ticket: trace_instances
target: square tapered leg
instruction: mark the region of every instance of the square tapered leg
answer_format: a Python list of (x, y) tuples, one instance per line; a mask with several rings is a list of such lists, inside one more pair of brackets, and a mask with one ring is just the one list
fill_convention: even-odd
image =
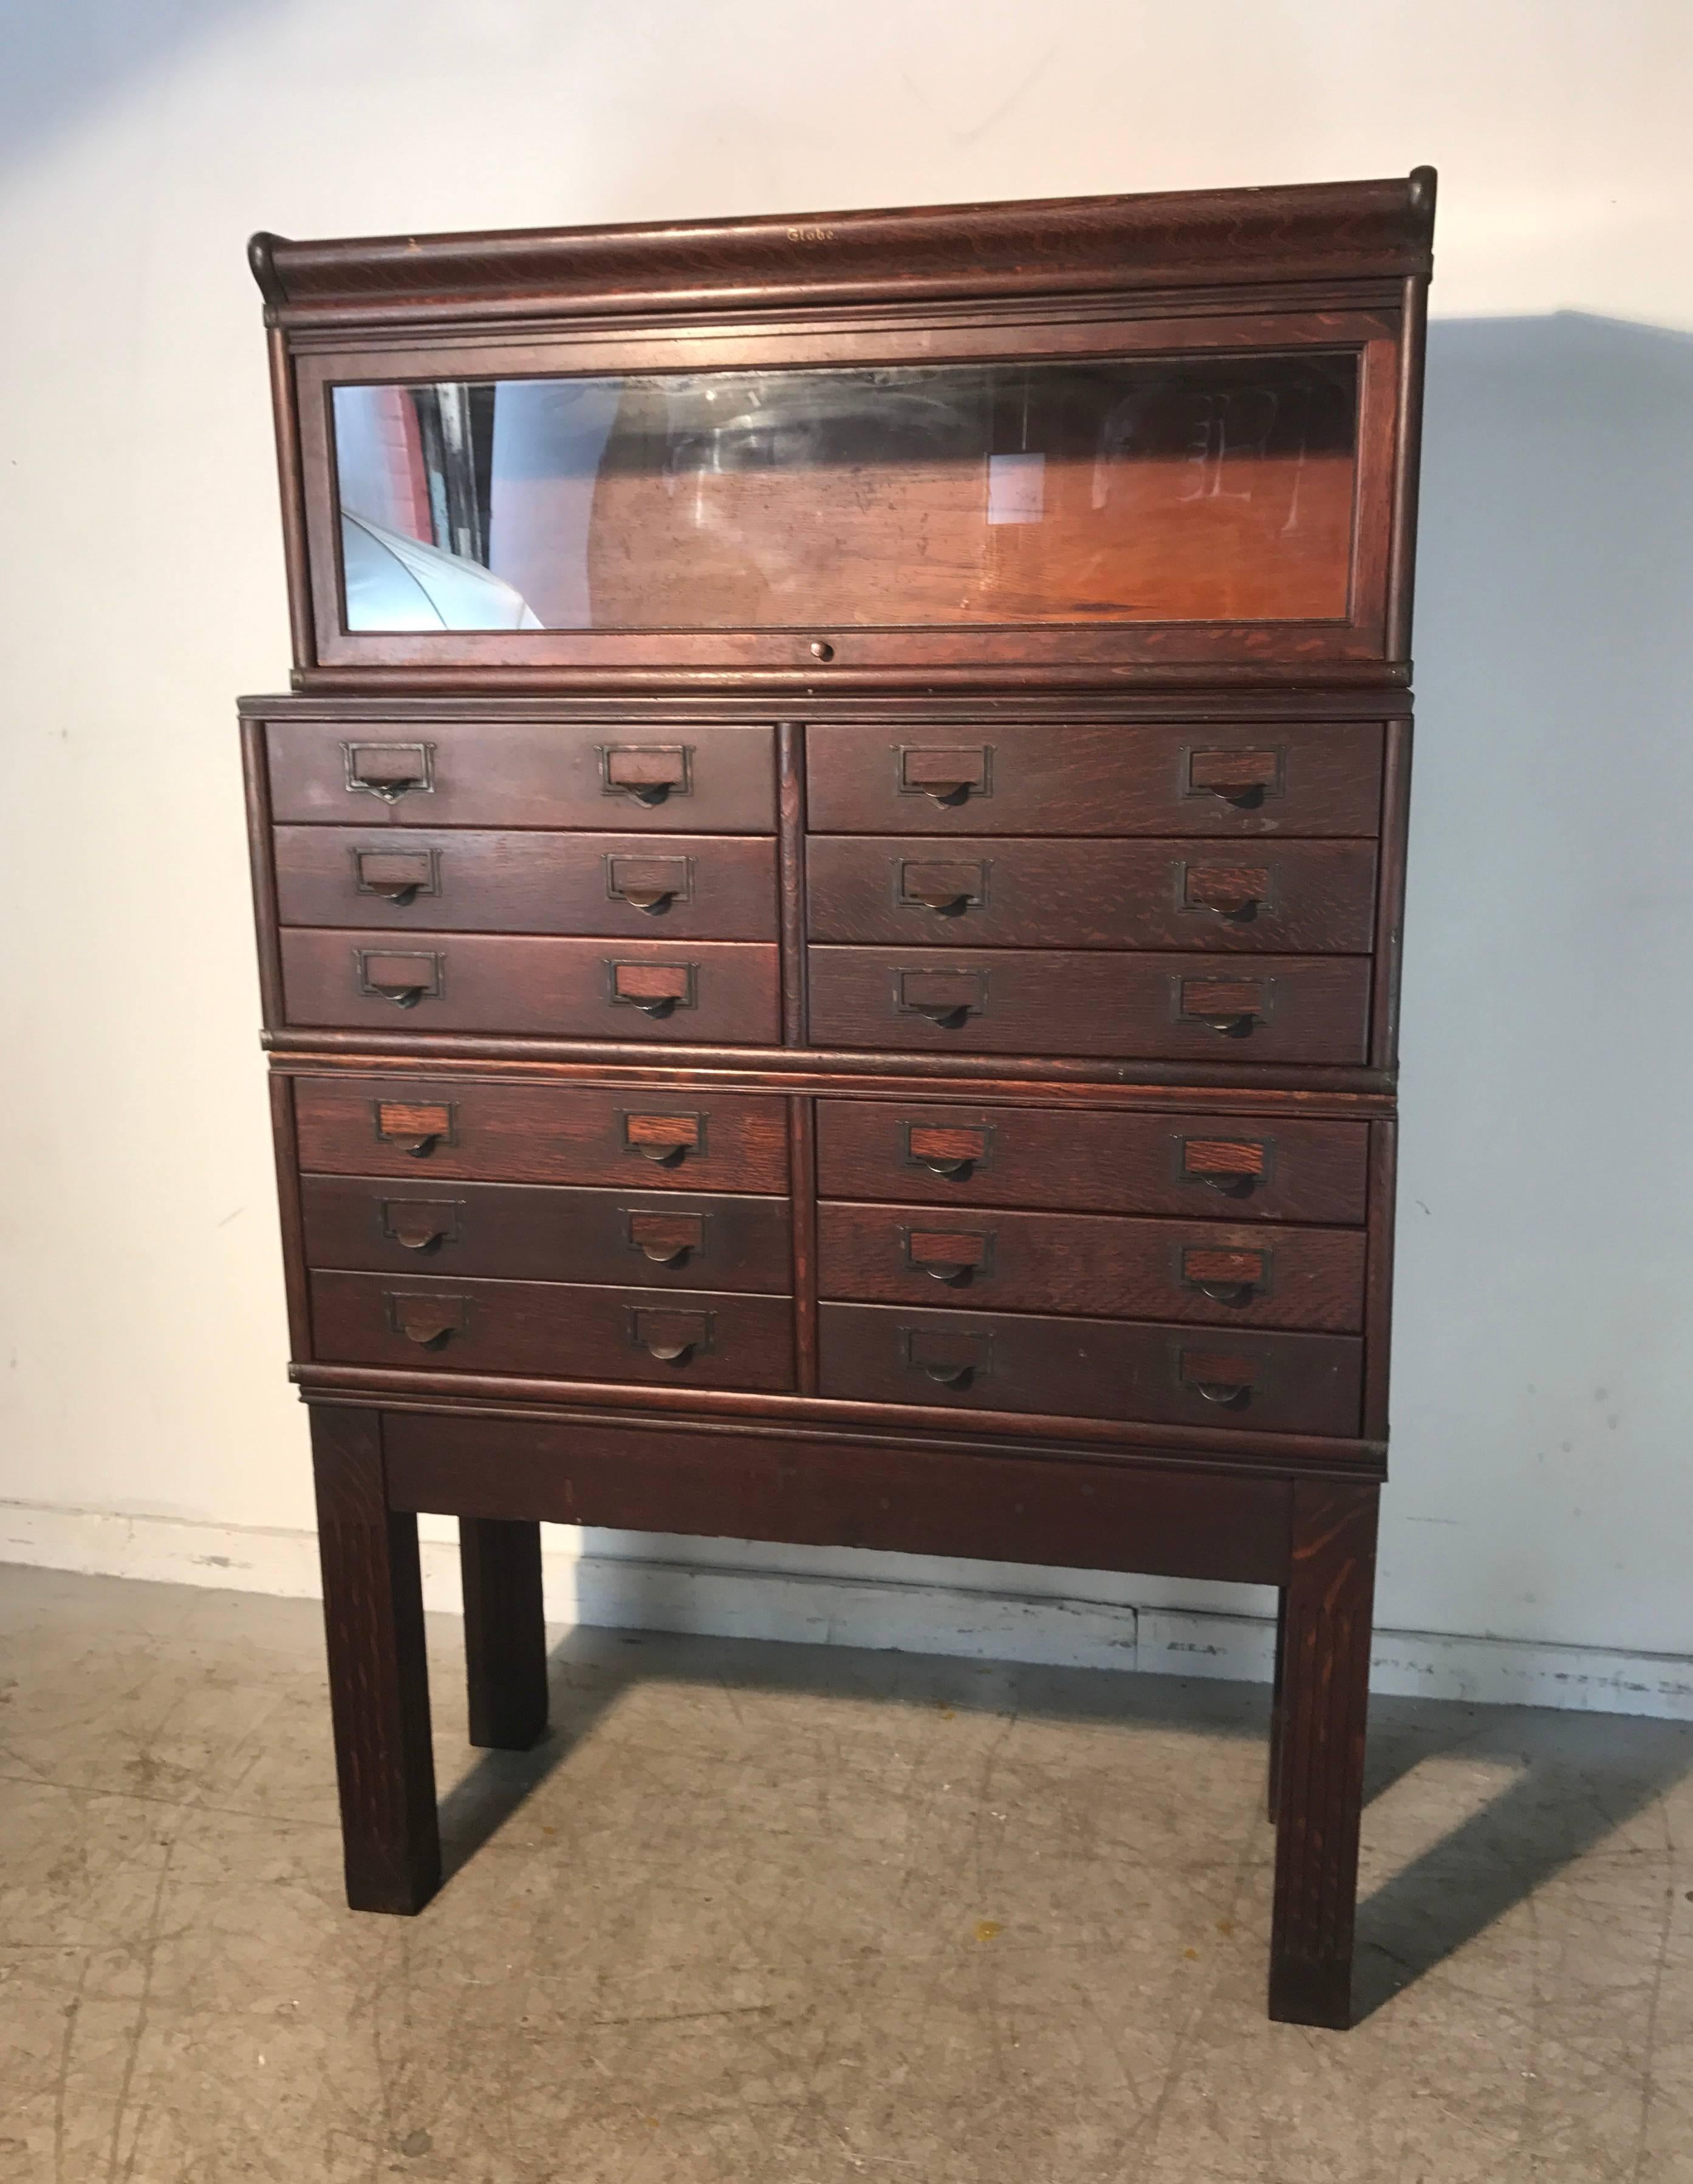
[(461, 1517), (459, 1521), (471, 1742), (477, 1747), (519, 1750), (530, 1748), (545, 1734), (548, 1719), (548, 1692), (539, 1523)]
[(1285, 1596), (1280, 1728), (1274, 1776), (1277, 1826), (1269, 2012), (1277, 2020), (1343, 2029), (1350, 2024), (1353, 1946), (1371, 1638), (1378, 1489), (1374, 1485), (1303, 1480), (1294, 1491), (1291, 1572)]
[(1266, 1787), (1266, 1813), (1272, 1825), (1277, 1821), (1279, 1805), (1279, 1777), (1282, 1742), (1284, 1680), (1287, 1624), (1288, 1589), (1278, 1588)]
[(441, 1870), (416, 1516), (388, 1508), (379, 1412), (363, 1408), (313, 1406), (311, 1421), (330, 1686), (349, 1905), (356, 1909), (411, 1914), (420, 1909), (440, 1886)]

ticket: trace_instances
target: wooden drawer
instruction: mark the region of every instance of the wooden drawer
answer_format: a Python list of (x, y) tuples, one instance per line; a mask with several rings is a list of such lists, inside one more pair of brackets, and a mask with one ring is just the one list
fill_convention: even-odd
[(786, 1298), (696, 1292), (684, 1297), (651, 1288), (617, 1289), (520, 1281), (489, 1281), (322, 1272), (312, 1274), (310, 1289), (315, 1358), (321, 1362), (516, 1374), (598, 1382), (659, 1383), (787, 1393), (792, 1389), (793, 1313)]
[(1112, 1058), (1194, 1059), (1234, 1063), (1361, 1064), (1367, 1053), (1370, 963), (1365, 958), (1262, 956), (1248, 963), (1187, 956), (1042, 950), (978, 951), (971, 961), (952, 950), (817, 946), (809, 949), (810, 1023), (813, 1044), (846, 1047)]
[(1383, 737), (1380, 723), (1108, 723), (935, 727), (908, 725), (813, 725), (807, 730), (808, 826), (820, 833), (934, 835), (1371, 836), (1379, 833)]
[(758, 1045), (779, 1041), (779, 953), (774, 946), (738, 943), (635, 941), (422, 933), (380, 939), (355, 930), (292, 928), (280, 935), (287, 1021), (297, 1026), (378, 1026), (417, 1032), (465, 1031), (604, 1040)]
[(950, 1406), (1055, 1417), (1096, 1417), (1159, 1424), (1238, 1424), (1256, 1429), (1350, 1435), (1359, 1431), (1362, 1342), (1332, 1334), (1248, 1332), (1104, 1320), (912, 1309), (869, 1304), (825, 1303), (819, 1307), (820, 1392), (826, 1397)]
[(835, 1300), (937, 1306), (952, 1295), (986, 1310), (1354, 1333), (1362, 1330), (1365, 1274), (1364, 1231), (1126, 1218), (1113, 1216), (1006, 1212), (946, 1213), (920, 1206), (825, 1202), (819, 1207), (819, 1293)]
[(638, 835), (411, 829), (400, 840), (388, 829), (362, 826), (277, 826), (274, 834), (279, 914), (282, 924), (451, 931), (774, 941), (777, 933), (775, 846), (771, 838), (669, 836), (661, 843)]
[(293, 1087), (297, 1148), (301, 1168), (309, 1173), (420, 1180), (474, 1179), (698, 1192), (781, 1194), (789, 1190), (787, 1106), (780, 1097), (648, 1089), (604, 1089), (444, 1078), (339, 1074), (297, 1078)]
[(617, 724), (500, 721), (344, 723), (274, 720), (265, 724), (273, 817), (279, 822), (338, 822), (359, 826), (584, 828), (598, 831), (768, 833), (775, 825), (774, 733), (768, 727), (668, 723)]
[(823, 1100), (816, 1106), (819, 1190), (824, 1198), (907, 1201), (946, 1207), (1001, 1207), (1250, 1221), (1357, 1224), (1366, 1217), (1368, 1126), (1345, 1122), (1003, 1106), (981, 1107), (863, 1100)]
[(1372, 942), (1376, 848), (1371, 841), (1282, 843), (1217, 851), (1177, 842), (912, 838), (812, 836), (807, 845), (809, 933), (818, 942), (976, 946), (1367, 953)]
[(781, 1198), (578, 1189), (556, 1186), (308, 1175), (302, 1181), (305, 1260), (313, 1268), (562, 1282), (786, 1294), (791, 1289), (790, 1205)]

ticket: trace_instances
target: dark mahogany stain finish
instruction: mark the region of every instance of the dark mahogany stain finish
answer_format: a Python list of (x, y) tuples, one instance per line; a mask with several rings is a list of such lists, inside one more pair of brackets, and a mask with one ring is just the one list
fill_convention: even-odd
[[(270, 332), (294, 691), (241, 702), (248, 812), (294, 1373), (310, 1404), (349, 1902), (409, 1914), (440, 1884), (416, 1514), (460, 1518), (472, 1741), (521, 1750), (546, 1731), (541, 1521), (1209, 1577), (1275, 1585), (1280, 1600), (1268, 1797), (1277, 1831), (1270, 2013), (1313, 2026), (1348, 2023), (1377, 1500), (1387, 1435), (1398, 991), (1410, 753), (1409, 644), (1432, 171), (1395, 181), (491, 234), (252, 244)], [(937, 359), (1087, 380), (1152, 364), (1161, 404), (1036, 455), (996, 414), (972, 456), (867, 458), (843, 499), (838, 456), (813, 506), (756, 434), (687, 501), (658, 442), (598, 480), (585, 565), (600, 625), (357, 632), (344, 627), (331, 389), (449, 386), (467, 417), (490, 379), (824, 370), (861, 389)], [(1181, 551), (1129, 579), (1140, 516), (1117, 513), (1110, 579), (1086, 577), (1091, 514), (1143, 489)], [(476, 558), (465, 473), (431, 499), (416, 411), (416, 543)], [(763, 585), (840, 586), (840, 618), (811, 627), (763, 610)], [(1300, 425), (1277, 392), (1319, 375), (1349, 390), (1349, 426)], [(923, 534), (902, 594), (880, 542)], [(869, 514), (858, 554), (830, 545), (821, 505), (849, 527)], [(1156, 447), (1157, 477), (1111, 468)]]

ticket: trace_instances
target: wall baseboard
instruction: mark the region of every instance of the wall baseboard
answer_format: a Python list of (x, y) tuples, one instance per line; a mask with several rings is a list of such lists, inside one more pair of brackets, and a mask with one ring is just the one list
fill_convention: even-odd
[[(1271, 1672), (1274, 1630), (1267, 1619), (1204, 1611), (1070, 1601), (884, 1579), (857, 1579), (584, 1553), (550, 1552), (545, 1561), (550, 1622), (733, 1636), (1267, 1683)], [(1489, 1704), (1512, 1703), (1693, 1721), (1693, 1658), (1484, 1637), (1377, 1629), (1372, 1656), (1372, 1691)], [(310, 1532), (224, 1526), (10, 1502), (0, 1503), (0, 1563), (302, 1597), (319, 1595), (316, 1538)], [(456, 1550), (450, 1543), (423, 1541), (424, 1600), (433, 1610), (461, 1613)]]

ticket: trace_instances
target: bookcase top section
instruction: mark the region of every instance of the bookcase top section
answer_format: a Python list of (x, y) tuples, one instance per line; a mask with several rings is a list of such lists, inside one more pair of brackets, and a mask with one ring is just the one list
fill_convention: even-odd
[(891, 287), (902, 299), (1097, 294), (1426, 276), (1430, 270), (1436, 176), (1425, 166), (1402, 178), (1311, 185), (1035, 200), (897, 209), (863, 209), (666, 223), (310, 241), (256, 234), (249, 255), (270, 315), (280, 324), (378, 324), (490, 315), (527, 318), (620, 312), (787, 309), (886, 298)]

